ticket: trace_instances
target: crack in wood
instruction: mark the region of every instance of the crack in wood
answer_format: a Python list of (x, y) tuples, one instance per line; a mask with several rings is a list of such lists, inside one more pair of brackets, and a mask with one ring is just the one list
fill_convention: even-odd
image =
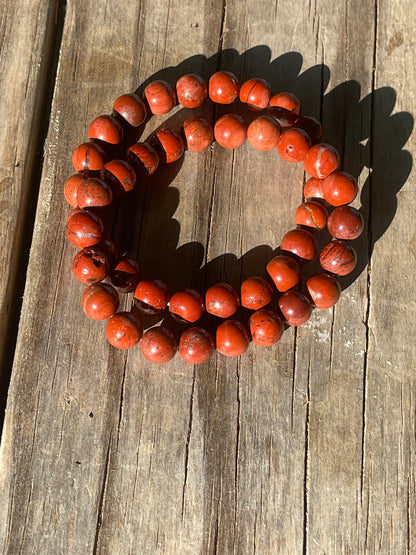
[(97, 517), (97, 521), (95, 531), (95, 535), (93, 549), (93, 554), (96, 555), (98, 552), (98, 548), (100, 532), (102, 524), (104, 508), (104, 503), (106, 491), (108, 483), (110, 462), (110, 457), (112, 438), (112, 433), (110, 433), (107, 449), (105, 462), (103, 479), (100, 494), (98, 506)]
[(189, 415), (187, 435), (185, 447), (184, 473), (184, 478), (182, 490), (182, 496), (181, 517), (184, 521), (185, 503), (185, 496), (187, 484), (188, 473), (189, 451), (190, 442), (192, 430), (193, 412), (194, 393), (195, 389), (196, 375), (196, 367), (194, 364), (193, 371), (193, 377), (192, 386), (189, 405)]

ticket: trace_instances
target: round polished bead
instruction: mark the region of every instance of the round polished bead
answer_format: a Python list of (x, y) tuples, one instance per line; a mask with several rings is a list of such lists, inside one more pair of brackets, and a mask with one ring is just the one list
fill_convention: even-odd
[(241, 305), (247, 309), (256, 310), (262, 308), (271, 302), (273, 294), (273, 290), (270, 284), (266, 280), (261, 277), (254, 276), (246, 279), (242, 282), (240, 291), (241, 297)]
[(260, 151), (267, 151), (271, 150), (277, 146), (281, 132), (279, 123), (276, 119), (270, 116), (265, 115), (255, 118), (249, 125), (247, 131), (247, 139), (254, 148)]
[(112, 316), (108, 321), (106, 325), (106, 337), (110, 344), (119, 349), (128, 349), (133, 347), (138, 344), (143, 334), (143, 327), (139, 319), (131, 312), (119, 312)]
[(294, 126), (296, 121), (298, 117), (295, 113), (284, 108), (276, 106), (271, 106), (269, 105), (267, 110), (270, 116), (274, 117), (278, 122), (282, 129)]
[(277, 145), (277, 149), (280, 155), (285, 161), (292, 162), (298, 162), (303, 161), (310, 147), (310, 140), (305, 131), (296, 128), (292, 128), (283, 131)]
[(287, 255), (280, 255), (275, 257), (267, 264), (266, 269), (279, 292), (284, 292), (295, 286), (300, 282), (301, 274), (301, 268), (299, 262)]
[(247, 125), (244, 119), (239, 114), (226, 114), (217, 120), (214, 127), (214, 136), (218, 144), (224, 148), (231, 149), (237, 148), (243, 144), (247, 137)]
[(125, 293), (134, 291), (139, 281), (140, 271), (139, 265), (134, 259), (124, 256), (118, 262), (110, 274), (110, 278), (112, 283), (120, 292)]
[(301, 225), (313, 228), (318, 230), (322, 229), (326, 226), (327, 220), (327, 212), (325, 208), (321, 203), (312, 201), (305, 201), (298, 207), (295, 213), (295, 221), (297, 225)]
[(80, 185), (77, 192), (77, 198), (79, 207), (84, 208), (101, 207), (110, 206), (112, 202), (113, 196), (111, 188), (103, 180), (96, 178), (91, 178), (84, 181)]
[(312, 312), (312, 305), (305, 295), (295, 290), (291, 290), (284, 293), (279, 300), (279, 307), (285, 319), (290, 326), (298, 326), (304, 324), (309, 318)]
[(351, 206), (339, 206), (333, 210), (328, 219), (327, 225), (329, 233), (336, 239), (353, 240), (360, 236), (364, 227), (364, 221), (360, 212)]
[(113, 264), (117, 257), (117, 248), (114, 242), (110, 239), (106, 237), (105, 237), (95, 246), (99, 249), (104, 252), (104, 253), (107, 257), (110, 263), (110, 267)]
[(117, 194), (123, 194), (132, 191), (136, 185), (136, 173), (132, 165), (124, 160), (119, 160), (115, 159), (106, 163), (104, 167), (101, 171), (101, 178), (110, 184)]
[(145, 88), (145, 95), (150, 109), (153, 114), (166, 114), (175, 106), (176, 100), (175, 92), (172, 86), (164, 80), (157, 80), (148, 84)]
[(199, 152), (208, 148), (213, 141), (214, 135), (212, 126), (203, 118), (195, 116), (184, 120), (183, 125), (183, 129), (186, 140), (187, 149), (192, 152)]
[(89, 142), (90, 143), (84, 143), (78, 146), (75, 150), (72, 157), (72, 161), (75, 171), (79, 172), (84, 171), (88, 172), (99, 171), (104, 167), (106, 156), (104, 150), (97, 144)]
[(119, 122), (112, 116), (106, 115), (102, 115), (93, 120), (89, 126), (88, 135), (90, 139), (97, 139), (104, 142), (112, 144), (120, 144), (123, 138), (123, 131)]
[(160, 145), (160, 150), (164, 159), (166, 163), (172, 163), (176, 161), (183, 155), (184, 151), (184, 146), (183, 141), (178, 132), (172, 128), (162, 127), (155, 132), (155, 136), (156, 144)]
[(202, 104), (208, 95), (208, 90), (207, 85), (203, 78), (195, 74), (189, 74), (181, 77), (176, 84), (176, 90), (178, 102), (187, 108), (196, 108), (202, 105)]
[(313, 146), (309, 149), (303, 161), (304, 168), (307, 173), (313, 177), (321, 179), (325, 178), (339, 167), (339, 156), (335, 148), (329, 145), (322, 143)]
[(179, 355), (187, 362), (194, 364), (200, 364), (206, 362), (210, 357), (215, 348), (214, 341), (209, 332), (202, 328), (198, 327), (192, 327), (192, 328), (185, 330), (180, 337), (179, 346)]
[(322, 186), (323, 180), (314, 177), (310, 177), (304, 186), (304, 190), (303, 192), (305, 199), (309, 199), (314, 198), (323, 199), (323, 195)]
[(94, 283), (88, 287), (82, 295), (81, 304), (82, 308), (86, 315), (95, 320), (104, 320), (109, 318), (114, 315), (118, 308), (119, 304), (119, 297), (117, 291), (110, 285), (106, 283)]
[(284, 326), (283, 322), (275, 312), (267, 309), (261, 309), (253, 313), (250, 317), (249, 323), (252, 339), (254, 343), (263, 346), (271, 346), (278, 342), (281, 337), (284, 330)]
[(335, 171), (322, 181), (322, 187), (324, 199), (332, 206), (339, 206), (351, 203), (356, 197), (358, 190), (357, 182), (355, 178), (346, 172), (339, 172)]
[(240, 303), (239, 297), (237, 291), (230, 285), (226, 283), (220, 283), (212, 286), (206, 291), (205, 300), (206, 311), (211, 314), (221, 318), (228, 318), (234, 314), (238, 310)]
[(204, 312), (204, 303), (202, 297), (197, 291), (190, 289), (185, 289), (187, 290), (180, 291), (173, 294), (169, 301), (169, 312), (174, 316), (178, 317), (179, 321), (194, 322), (201, 318)]
[(103, 223), (99, 217), (92, 213), (84, 210), (78, 210), (68, 218), (66, 229), (67, 235), (72, 244), (81, 248), (98, 244), (103, 237), (104, 226)]
[(296, 119), (296, 127), (302, 129), (306, 132), (309, 137), (312, 144), (314, 144), (321, 141), (323, 134), (323, 128), (321, 123), (316, 118), (309, 116), (301, 116)]
[(341, 287), (335, 276), (323, 273), (312, 276), (307, 280), (306, 285), (308, 291), (316, 308), (323, 309), (329, 308), (335, 305), (339, 298), (341, 293)]
[(176, 353), (177, 349), (177, 343), (173, 335), (168, 328), (157, 326), (150, 329), (145, 332), (141, 341), (140, 346), (141, 351), (145, 358), (154, 363), (165, 363), (170, 361)]
[(339, 275), (348, 275), (354, 270), (357, 260), (357, 256), (353, 247), (347, 243), (341, 240), (333, 240), (333, 241), (324, 246), (320, 254), (320, 264), (324, 270)]
[(226, 71), (219, 71), (212, 75), (209, 81), (209, 97), (213, 102), (221, 104), (229, 104), (235, 101), (238, 97), (240, 89), (239, 81), (233, 73)]
[(317, 250), (317, 243), (315, 237), (309, 231), (302, 229), (294, 229), (285, 234), (281, 242), (280, 248), (284, 251), (290, 252), (305, 260), (311, 260), (315, 257)]
[(159, 157), (153, 146), (147, 143), (142, 143), (138, 142), (129, 147), (126, 154), (127, 160), (133, 164), (136, 169), (149, 175), (153, 175), (159, 164)]
[(137, 95), (133, 93), (129, 94), (124, 94), (117, 98), (113, 105), (114, 113), (119, 115), (124, 120), (133, 127), (138, 127), (145, 121), (147, 114), (146, 106), (142, 99)]
[(284, 92), (275, 94), (271, 97), (269, 103), (269, 107), (278, 107), (283, 108), (291, 112), (297, 116), (300, 114), (300, 102), (298, 98), (293, 93)]
[(271, 88), (269, 83), (262, 79), (258, 78), (253, 78), (244, 82), (241, 86), (239, 94), (240, 100), (241, 102), (246, 104), (250, 109), (257, 110), (262, 110), (267, 108), (271, 95)]
[(64, 195), (67, 202), (73, 207), (77, 207), (78, 205), (77, 195), (78, 187), (87, 179), (86, 176), (80, 173), (78, 173), (73, 175), (65, 182), (64, 187)]
[(146, 314), (156, 314), (167, 308), (169, 300), (169, 293), (167, 287), (163, 281), (159, 280), (141, 280), (138, 284), (135, 290), (134, 295), (137, 307), (140, 311)]
[(243, 324), (236, 320), (227, 320), (219, 325), (216, 332), (216, 340), (217, 350), (224, 355), (232, 357), (239, 356), (245, 352), (250, 342), (248, 332)]
[(109, 262), (107, 257), (103, 251), (93, 245), (92, 247), (87, 247), (78, 252), (74, 258), (72, 267), (75, 277), (81, 282), (89, 285), (101, 281), (107, 277), (109, 269)]

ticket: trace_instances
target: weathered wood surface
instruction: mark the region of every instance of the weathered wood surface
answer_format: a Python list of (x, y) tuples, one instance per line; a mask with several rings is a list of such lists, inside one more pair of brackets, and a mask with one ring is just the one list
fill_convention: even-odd
[[(67, 2), (55, 89), (49, 123), (34, 231), (0, 453), (0, 546), (3, 553), (317, 553), (415, 553), (415, 308), (415, 178), (411, 171), (415, 140), (411, 135), (416, 101), (412, 20), (415, 10), (412, 2), (328, 2), (204, 2), (91, 2)], [(83, 288), (70, 274), (75, 249), (65, 240), (64, 222), (69, 211), (62, 196), (62, 184), (71, 173), (71, 150), (86, 138), (88, 123), (97, 115), (110, 112), (113, 99), (156, 75), (171, 81), (190, 71), (207, 77), (218, 68), (229, 69), (243, 78), (258, 75), (272, 82), (274, 90), (291, 90), (300, 96), (305, 113), (323, 118), (326, 140), (340, 149), (344, 169), (360, 176), (361, 197), (357, 201), (366, 219), (366, 233), (357, 243), (360, 261), (354, 276), (344, 281), (344, 294), (333, 311), (315, 312), (307, 326), (286, 331), (278, 346), (262, 350), (253, 346), (238, 360), (215, 356), (208, 364), (193, 368), (177, 358), (161, 368), (145, 362), (137, 348), (128, 353), (116, 352), (106, 344), (102, 323), (87, 321), (78, 304)], [(215, 146), (208, 152), (185, 157), (182, 164), (161, 172), (158, 182), (120, 210), (125, 216), (118, 229), (120, 243), (138, 257), (146, 275), (158, 274), (174, 289), (191, 285), (199, 289), (221, 279), (238, 285), (241, 277), (261, 272), (285, 232), (293, 226), (293, 214), (302, 197), (302, 167), (281, 163), (274, 153), (258, 154), (247, 144), (232, 153)], [(53, 66), (53, 57), (20, 42), (22, 65), (16, 69), (7, 55), (15, 35), (1, 28), (1, 86), (33, 119), (46, 91), (32, 86), (29, 100), (11, 90), (3, 78), (14, 71), (22, 83), (33, 74), (24, 61), (35, 55), (41, 72)], [(26, 21), (5, 2), (6, 20), (44, 33), (44, 40), (52, 27), (39, 25), (38, 13), (46, 14), (45, 2), (26, 12)], [(17, 223), (0, 222), (1, 234), (24, 224), (17, 200), (1, 213)], [(13, 139), (23, 161), (30, 155), (30, 128)], [(0, 183), (16, 169), (2, 141)], [(7, 102), (6, 129), (15, 129), (18, 118)], [(35, 168), (26, 161), (20, 173), (34, 179)], [(14, 252), (11, 243), (5, 242), (1, 265)], [(2, 299), (7, 303), (6, 282), (2, 276)], [(171, 121), (177, 124), (183, 117), (177, 109)], [(207, 107), (203, 111), (211, 118), (220, 114)]]

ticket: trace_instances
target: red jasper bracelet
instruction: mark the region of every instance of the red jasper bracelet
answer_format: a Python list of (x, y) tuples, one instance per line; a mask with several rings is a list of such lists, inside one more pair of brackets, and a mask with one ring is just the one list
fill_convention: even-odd
[[(73, 208), (67, 221), (67, 237), (79, 250), (73, 261), (73, 272), (80, 281), (88, 286), (82, 296), (81, 307), (94, 320), (106, 320), (106, 337), (113, 346), (124, 350), (140, 343), (141, 351), (148, 360), (158, 363), (170, 361), (177, 351), (184, 360), (193, 364), (205, 363), (215, 349), (226, 356), (239, 356), (246, 350), (250, 341), (263, 346), (273, 345), (280, 339), (286, 322), (289, 326), (299, 326), (308, 320), (314, 307), (324, 309), (335, 306), (341, 290), (337, 277), (349, 274), (356, 265), (356, 252), (347, 241), (356, 239), (363, 230), (363, 217), (351, 204), (357, 194), (357, 182), (351, 175), (339, 170), (339, 155), (332, 146), (322, 143), (322, 125), (314, 118), (300, 115), (300, 102), (292, 93), (272, 94), (270, 85), (262, 79), (252, 78), (240, 85), (234, 74), (220, 70), (211, 77), (208, 84), (198, 75), (185, 75), (176, 82), (176, 92), (169, 83), (157, 79), (146, 86), (144, 100), (135, 94), (124, 94), (115, 101), (112, 114), (97, 117), (89, 127), (89, 141), (77, 147), (73, 154), (73, 165), (77, 173), (67, 180), (64, 187), (65, 198)], [(303, 162), (305, 172), (311, 176), (304, 186), (304, 201), (295, 212), (296, 228), (285, 234), (279, 248), (283, 252), (268, 262), (265, 270), (280, 295), (278, 300), (279, 314), (267, 308), (276, 292), (267, 279), (256, 275), (243, 281), (239, 293), (227, 283), (216, 284), (207, 290), (204, 298), (196, 291), (188, 289), (170, 295), (166, 284), (159, 280), (140, 280), (140, 269), (136, 261), (126, 256), (118, 257), (115, 244), (106, 234), (99, 212), (111, 206), (116, 196), (127, 194), (135, 188), (138, 175), (153, 176), (161, 162), (168, 164), (181, 158), (185, 150), (199, 152), (209, 147), (214, 140), (226, 149), (238, 148), (247, 140), (258, 151), (277, 150), (282, 158), (290, 162)], [(209, 97), (214, 103), (229, 104), (238, 99), (254, 112), (268, 111), (259, 115), (248, 125), (242, 116), (232, 113), (220, 117), (213, 126), (203, 118), (196, 116), (186, 118), (180, 132), (168, 127), (159, 127), (150, 143), (137, 142), (128, 146), (124, 160), (108, 155), (114, 146), (121, 147), (128, 130), (144, 125), (149, 114), (166, 114), (178, 103), (187, 108), (198, 108)], [(317, 243), (314, 233), (326, 227), (333, 238), (320, 252), (319, 259), (324, 271), (308, 278), (304, 292), (300, 290), (302, 262), (314, 259), (317, 253)], [(157, 315), (167, 309), (176, 320), (189, 326), (182, 332), (179, 342), (166, 326), (156, 326), (144, 331), (138, 313)], [(215, 344), (210, 332), (196, 325), (205, 312), (223, 320), (217, 327)], [(118, 312), (120, 292), (134, 292), (134, 305), (131, 311)], [(252, 311), (248, 328), (234, 317), (240, 306)]]

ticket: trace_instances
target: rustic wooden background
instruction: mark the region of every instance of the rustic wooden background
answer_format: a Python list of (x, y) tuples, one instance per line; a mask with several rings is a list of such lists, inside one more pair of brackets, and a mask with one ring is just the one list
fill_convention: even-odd
[[(416, 109), (415, 41), (413, 25), (416, 9), (412, 0), (293, 0), (289, 2), (219, 0), (162, 2), (114, 0), (2, 0), (0, 7), (0, 356), (4, 419), (0, 456), (0, 552), (10, 554), (154, 554), (271, 554), (416, 553), (415, 415), (416, 247), (413, 113)], [(173, 82), (183, 73), (194, 72), (208, 77), (219, 68), (233, 71), (243, 79), (254, 76), (266, 78), (276, 90), (290, 90), (299, 95), (305, 113), (322, 118), (326, 140), (340, 149), (344, 169), (360, 177), (360, 198), (356, 201), (366, 219), (366, 231), (356, 243), (360, 262), (352, 277), (343, 280), (344, 294), (334, 310), (315, 311), (308, 325), (286, 331), (278, 346), (261, 350), (253, 345), (238, 360), (215, 355), (209, 363), (193, 368), (178, 357), (163, 367), (145, 362), (138, 349), (118, 353), (106, 343), (102, 323), (88, 321), (78, 305), (83, 288), (70, 274), (75, 249), (65, 239), (65, 222), (69, 209), (63, 198), (63, 182), (72, 174), (71, 151), (86, 138), (89, 121), (110, 109), (115, 98), (157, 76)], [(191, 285), (201, 289), (221, 278), (237, 285), (243, 276), (261, 273), (284, 233), (293, 226), (293, 213), (302, 198), (303, 168), (280, 162), (275, 152), (258, 154), (247, 144), (234, 153), (214, 147), (160, 173), (158, 181), (120, 211), (119, 240), (139, 259), (146, 271), (166, 278), (173, 289)], [(219, 114), (207, 104), (203, 112), (211, 119)], [(179, 109), (170, 118), (176, 124), (184, 116)]]

